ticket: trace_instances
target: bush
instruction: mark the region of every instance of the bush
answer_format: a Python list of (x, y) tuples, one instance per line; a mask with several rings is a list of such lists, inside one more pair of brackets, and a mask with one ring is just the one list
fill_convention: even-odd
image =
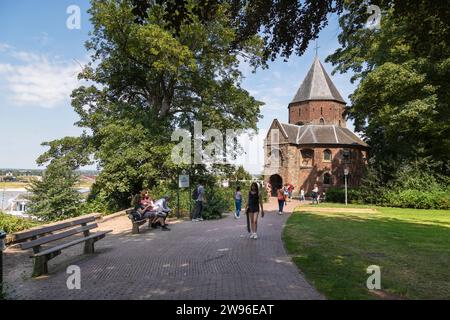
[(223, 189), (218, 188), (214, 190), (206, 192), (206, 201), (204, 205), (204, 209), (202, 215), (204, 219), (216, 219), (221, 218), (223, 213), (228, 212), (232, 210), (232, 205), (230, 199), (233, 200), (232, 195), (229, 194), (229, 188)]
[[(326, 194), (326, 201), (328, 202), (345, 203), (345, 188), (344, 188), (331, 187), (327, 189)], [(347, 192), (348, 202), (351, 203), (361, 203), (361, 197), (359, 189), (355, 188), (348, 188)]]
[(396, 173), (388, 178), (373, 168), (369, 168), (358, 191), (359, 195), (359, 200), (368, 203), (386, 206), (407, 208), (428, 209), (450, 209), (450, 199), (449, 178), (432, 172), (423, 166), (419, 166), (415, 164), (406, 164), (398, 169)]
[(409, 208), (432, 209), (450, 209), (450, 201), (449, 196), (446, 192), (442, 191), (422, 191), (411, 189), (407, 189), (405, 190), (397, 190), (391, 191), (386, 193), (385, 198), (385, 205), (396, 207)]
[(108, 205), (108, 202), (104, 197), (102, 193), (100, 193), (96, 195), (90, 194), (87, 200), (81, 204), (80, 209), (81, 214), (100, 213), (103, 215), (114, 213), (115, 210), (111, 211)]
[(0, 213), (0, 230), (4, 230), (7, 233), (12, 233), (28, 229), (38, 225), (40, 223), (39, 222), (31, 220), (31, 219), (22, 218), (14, 216), (1, 212)]

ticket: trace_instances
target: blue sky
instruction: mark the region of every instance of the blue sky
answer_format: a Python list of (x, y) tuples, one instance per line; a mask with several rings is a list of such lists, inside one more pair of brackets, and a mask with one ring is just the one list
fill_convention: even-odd
[[(46, 149), (40, 146), (41, 142), (81, 133), (81, 129), (74, 126), (77, 116), (70, 105), (70, 93), (77, 85), (76, 75), (80, 70), (80, 65), (90, 60), (84, 46), (91, 28), (86, 11), (89, 7), (89, 0), (23, 0), (19, 1), (3, 0), (0, 3), (0, 168), (36, 168), (35, 159)], [(258, 70), (252, 74), (246, 65), (242, 63), (242, 71), (246, 77), (242, 85), (246, 89), (256, 98), (266, 103), (262, 110), (263, 118), (258, 125), (261, 137), (274, 118), (287, 122), (287, 107), (312, 63), (315, 52), (313, 43), (302, 57), (292, 56), (287, 63), (280, 59), (270, 63), (267, 70)], [(332, 66), (324, 63), (325, 57), (339, 47), (337, 40), (339, 29), (336, 16), (331, 16), (329, 25), (322, 31), (318, 40), (319, 49), (318, 54), (327, 71), (331, 74)], [(348, 96), (356, 88), (350, 81), (351, 74), (336, 74), (332, 78), (342, 96), (349, 102)], [(81, 9), (81, 29), (69, 30), (66, 26), (66, 21), (69, 16), (65, 11), (69, 5), (78, 5)], [(261, 164), (242, 160), (248, 170), (258, 172)], [(258, 148), (257, 152), (261, 152), (262, 148)]]

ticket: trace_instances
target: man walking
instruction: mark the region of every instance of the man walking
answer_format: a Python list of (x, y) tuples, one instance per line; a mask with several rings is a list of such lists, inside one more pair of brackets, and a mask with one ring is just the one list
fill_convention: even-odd
[(196, 189), (195, 189), (193, 194), (193, 198), (195, 201), (195, 205), (193, 213), (192, 222), (204, 221), (203, 220), (202, 215), (203, 209), (203, 205), (205, 198), (205, 190), (202, 184), (199, 184)]

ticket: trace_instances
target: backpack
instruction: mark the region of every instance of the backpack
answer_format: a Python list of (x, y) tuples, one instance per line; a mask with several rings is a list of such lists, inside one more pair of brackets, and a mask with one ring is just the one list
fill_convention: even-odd
[(192, 194), (192, 198), (193, 200), (197, 200), (199, 195), (198, 191), (198, 187), (196, 188), (195, 188)]
[(131, 220), (136, 221), (142, 220), (143, 218), (140, 213), (136, 210), (133, 210), (128, 216)]

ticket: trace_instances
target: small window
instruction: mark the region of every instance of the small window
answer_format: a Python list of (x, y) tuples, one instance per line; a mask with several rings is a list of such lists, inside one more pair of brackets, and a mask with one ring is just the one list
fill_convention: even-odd
[(332, 178), (331, 174), (327, 172), (327, 174), (326, 172), (323, 176), (323, 184), (330, 185), (332, 182)]
[(321, 115), (323, 115), (323, 107), (321, 107)]
[(301, 109), (299, 107), (298, 111), (298, 115), (301, 116)]
[(319, 122), (320, 122), (320, 125), (324, 125), (325, 123), (324, 124), (324, 120), (322, 117)]
[(324, 161), (331, 161), (332, 157), (332, 154), (330, 150), (326, 149), (325, 151), (324, 149), (323, 156)]

